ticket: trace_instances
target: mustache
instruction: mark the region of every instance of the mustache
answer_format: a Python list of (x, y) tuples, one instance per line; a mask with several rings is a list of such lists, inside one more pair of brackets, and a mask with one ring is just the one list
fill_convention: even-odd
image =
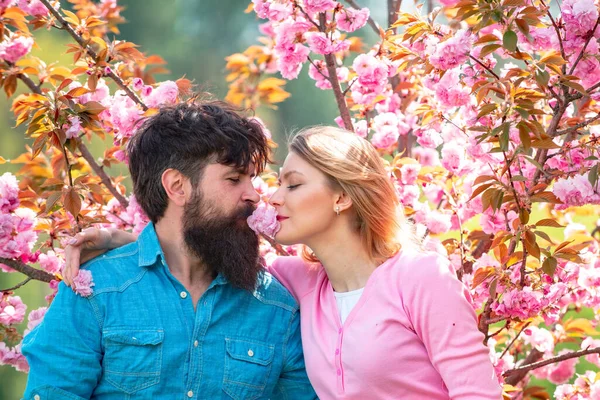
[(251, 204), (247, 203), (239, 209), (232, 215), (232, 219), (242, 219), (246, 220), (247, 218), (251, 216), (256, 209), (256, 205)]

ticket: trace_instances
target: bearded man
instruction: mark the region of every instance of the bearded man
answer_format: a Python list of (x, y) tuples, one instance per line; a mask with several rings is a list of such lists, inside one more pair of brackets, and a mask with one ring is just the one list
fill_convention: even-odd
[(312, 399), (317, 398), (306, 376), (300, 336), (298, 306), (293, 298), (261, 265), (257, 237), (245, 222), (260, 198), (251, 184), (254, 175), (261, 172), (269, 160), (268, 142), (260, 125), (239, 115), (223, 102), (189, 103), (162, 109), (143, 124), (128, 145), (129, 167), (136, 199), (151, 221), (134, 242), (106, 253), (83, 266), (92, 272), (95, 284), (92, 296), (80, 297), (62, 283), (57, 294), (42, 323), (25, 337), (22, 350), (31, 365), (25, 399), (224, 399)]

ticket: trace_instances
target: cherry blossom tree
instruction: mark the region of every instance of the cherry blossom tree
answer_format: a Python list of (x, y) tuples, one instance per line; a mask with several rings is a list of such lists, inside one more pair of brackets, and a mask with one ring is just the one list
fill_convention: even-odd
[[(387, 0), (387, 21), (374, 21), (369, 10), (353, 0), (253, 0), (247, 10), (261, 19), (259, 43), (226, 59), (229, 102), (251, 109), (278, 104), (290, 96), (285, 83), (307, 72), (318, 90), (329, 91), (340, 113), (335, 123), (371, 141), (387, 164), (403, 208), (427, 247), (448, 257), (459, 278), (470, 289), (479, 324), (507, 398), (596, 399), (600, 394), (597, 374), (600, 351), (597, 326), (600, 303), (600, 248), (594, 220), (599, 213), (598, 162), (600, 120), (599, 4), (593, 0), (565, 0), (553, 6), (544, 0), (444, 0), (429, 13), (418, 6), (408, 13), (400, 0)], [(47, 282), (55, 291), (63, 264), (62, 240), (88, 225), (112, 226), (139, 232), (147, 222), (134, 197), (126, 193), (122, 178), (109, 175), (111, 165), (127, 162), (124, 147), (139, 123), (163, 105), (189, 100), (192, 86), (188, 80), (156, 82), (152, 75), (164, 62), (159, 56), (142, 54), (133, 43), (107, 38), (123, 21), (116, 1), (69, 0), (73, 13), (54, 0), (0, 1), (0, 84), (12, 101), (17, 125), (25, 124), (31, 144), (26, 153), (11, 162), (23, 165), (17, 177), (7, 173), (0, 177), (0, 266), (5, 273), (22, 273), (26, 278), (19, 286), (0, 290), (0, 362), (26, 372), (28, 366), (20, 353), (19, 342), (43, 317), (45, 308), (29, 311), (16, 292), (31, 279)], [(62, 29), (72, 36), (73, 65), (48, 64), (29, 55), (38, 28)], [(271, 239), (274, 227), (268, 220), (273, 211), (263, 204), (250, 223), (265, 235), (261, 249), (267, 263), (277, 254), (295, 254), (295, 247), (282, 248)], [(92, 156), (87, 146), (93, 136), (110, 137), (114, 143), (99, 160)], [(256, 180), (256, 188), (266, 200), (275, 187), (273, 171)], [(81, 295), (91, 294), (94, 277), (83, 271), (76, 284)], [(532, 376), (559, 385), (550, 395), (531, 382)], [(355, 31), (373, 29), (377, 39), (367, 44)], [(21, 333), (14, 327), (28, 317), (27, 331)], [(14, 97), (17, 85), (23, 85), (28, 92)], [(594, 315), (591, 319), (581, 316), (582, 309)]]

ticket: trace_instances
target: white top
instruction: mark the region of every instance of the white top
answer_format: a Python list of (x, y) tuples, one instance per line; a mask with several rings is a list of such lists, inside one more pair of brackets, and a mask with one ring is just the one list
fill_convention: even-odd
[(351, 312), (354, 307), (358, 302), (365, 288), (363, 288), (352, 291), (339, 293), (334, 291), (334, 293), (337, 304), (338, 311), (341, 319), (342, 325), (348, 316)]

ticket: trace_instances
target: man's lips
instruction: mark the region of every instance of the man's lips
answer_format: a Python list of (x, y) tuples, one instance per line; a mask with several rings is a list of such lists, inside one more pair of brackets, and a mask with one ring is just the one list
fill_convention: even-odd
[(282, 221), (289, 218), (290, 217), (280, 216), (282, 215), (277, 215), (276, 219), (278, 220), (276, 221)]

